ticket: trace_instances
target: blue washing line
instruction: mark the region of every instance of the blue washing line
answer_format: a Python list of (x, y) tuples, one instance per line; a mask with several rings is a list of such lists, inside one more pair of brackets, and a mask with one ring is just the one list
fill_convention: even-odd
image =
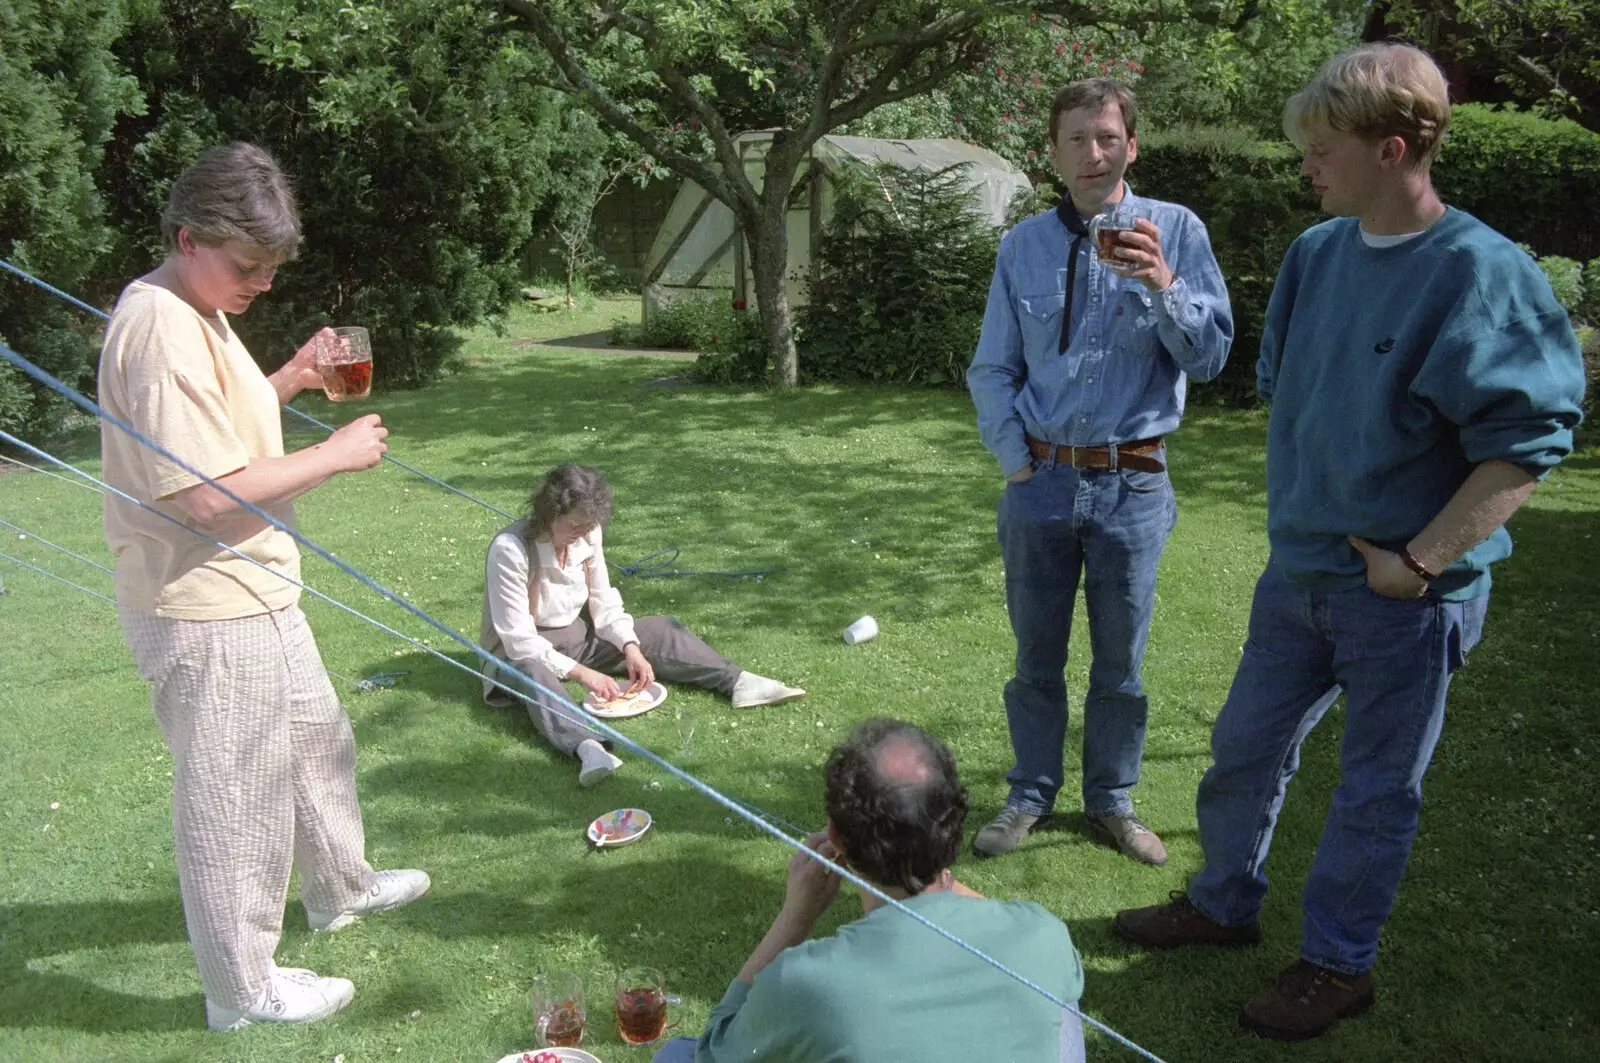
[[(754, 825), (913, 919), (974, 956), (1051, 1001), (1153, 1063), (1163, 1063), (1157, 1056), (1011, 968), (981, 950), (934, 923), (869, 882), (747, 810), (741, 804), (635, 742), (570, 701), (564, 692), (555, 692), (497, 658), (438, 619), (410, 603), (261, 508), (249, 503), (221, 484), (199, 472), (136, 429), (115, 418), (91, 400), (1, 343), (0, 357), (33, 378), (205, 482), (239, 506), (288, 535), (299, 544), (467, 649), (487, 665), (502, 669), (540, 693), (553, 698), (563, 713), (569, 707), (586, 728), (602, 733)], [(459, 663), (427, 646), (428, 651), (453, 664)], [(374, 625), (392, 630), (363, 614), (356, 614)], [(323, 595), (318, 595), (351, 612), (355, 611)]]
[[(8, 554), (0, 552), (0, 557), (13, 563), (54, 580), (65, 584), (92, 596), (114, 605), (114, 600), (98, 592), (82, 586), (39, 567)], [(4, 588), (0, 588), (1, 593)]]
[(42, 544), (90, 565), (110, 575), (116, 575), (112, 569), (41, 537), (5, 520), (0, 519), (0, 525), (13, 530), (24, 536), (35, 540)]
[[(443, 654), (424, 643), (400, 632), (310, 586), (295, 580), (230, 546), (207, 536), (179, 519), (100, 480), (83, 470), (0, 429), (0, 439), (70, 471), (100, 488), (154, 514), (210, 544), (236, 556), (368, 623), (445, 662), (501, 689), (514, 697), (520, 697), (519, 692), (490, 676)], [(360, 680), (353, 680), (331, 671), (329, 675), (350, 684), (362, 692), (393, 686), (396, 680), (411, 673), (403, 670), (379, 672)], [(745, 805), (747, 811), (800, 835), (807, 834), (805, 830), (756, 806)], [(570, 705), (563, 691), (561, 700)], [(70, 484), (76, 482), (58, 476)], [(95, 594), (110, 603), (109, 598)]]

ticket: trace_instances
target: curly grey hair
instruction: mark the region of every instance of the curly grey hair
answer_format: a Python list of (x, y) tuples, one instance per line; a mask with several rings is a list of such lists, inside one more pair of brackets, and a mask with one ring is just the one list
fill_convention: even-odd
[(559, 518), (573, 516), (586, 523), (605, 524), (612, 515), (613, 489), (598, 469), (571, 463), (563, 463), (545, 474), (529, 499), (529, 523), (526, 537), (529, 542), (548, 536), (554, 522)]

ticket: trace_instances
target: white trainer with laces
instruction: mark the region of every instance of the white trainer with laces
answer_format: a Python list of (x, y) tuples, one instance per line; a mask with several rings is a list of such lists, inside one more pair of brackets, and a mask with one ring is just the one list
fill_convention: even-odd
[(424, 871), (407, 869), (379, 871), (367, 895), (349, 908), (337, 913), (328, 913), (306, 908), (307, 920), (312, 930), (318, 932), (339, 930), (366, 916), (408, 904), (426, 894), (432, 882)]
[(749, 708), (775, 704), (804, 696), (806, 692), (801, 688), (789, 686), (777, 680), (757, 675), (746, 671), (740, 673), (736, 680), (731, 696), (733, 708)]
[(622, 760), (611, 753), (596, 739), (586, 739), (578, 746), (576, 752), (581, 764), (578, 780), (580, 787), (587, 788), (593, 787), (615, 772), (623, 764)]
[(348, 979), (321, 977), (310, 970), (275, 968), (254, 1004), (246, 1009), (228, 1008), (206, 1001), (207, 1022), (210, 1029), (219, 1032), (235, 1031), (258, 1022), (310, 1023), (333, 1014), (347, 1006), (353, 998), (354, 986)]

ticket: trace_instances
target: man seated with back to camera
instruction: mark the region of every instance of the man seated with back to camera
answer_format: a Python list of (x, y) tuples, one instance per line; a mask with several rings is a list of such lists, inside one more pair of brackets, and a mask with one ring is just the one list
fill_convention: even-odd
[[(1083, 1060), (1081, 1019), (866, 890), (860, 891), (864, 915), (828, 936), (808, 941), (815, 923), (836, 899), (841, 878), (807, 854), (796, 852), (789, 861), (786, 899), (774, 922), (712, 1013), (700, 1039), (676, 1038), (657, 1052), (653, 1063), (807, 1063), (819, 1060), (872, 1063), (893, 1059)], [(825, 772), (826, 829), (807, 838), (806, 846), (847, 867), (928, 921), (983, 951), (1076, 1008), (1083, 986), (1082, 966), (1065, 924), (1036, 903), (988, 900), (955, 880), (950, 869), (960, 851), (968, 801), (949, 748), (914, 724), (879, 718), (863, 722), (830, 755)]]

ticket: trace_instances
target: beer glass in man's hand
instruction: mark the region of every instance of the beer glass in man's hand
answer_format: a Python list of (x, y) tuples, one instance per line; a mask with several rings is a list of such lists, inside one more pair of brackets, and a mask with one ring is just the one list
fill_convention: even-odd
[(1103, 264), (1114, 272), (1125, 275), (1129, 267), (1118, 251), (1123, 234), (1135, 231), (1138, 217), (1133, 209), (1119, 204), (1108, 208), (1091, 221), (1090, 228), (1095, 240), (1097, 253)]

